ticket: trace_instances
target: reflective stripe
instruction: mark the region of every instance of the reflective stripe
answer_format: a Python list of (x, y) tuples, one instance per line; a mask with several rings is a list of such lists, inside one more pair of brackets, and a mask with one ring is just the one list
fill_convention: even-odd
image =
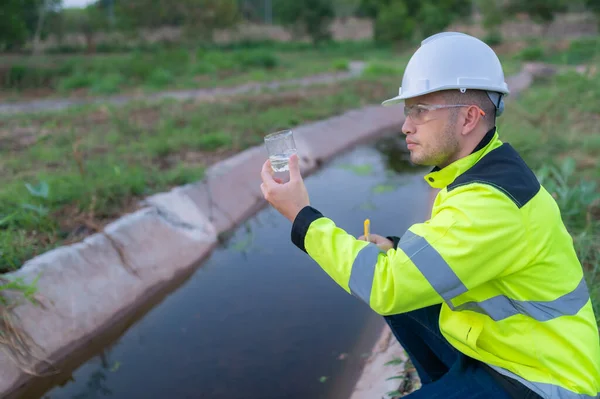
[(582, 278), (577, 287), (572, 291), (552, 301), (528, 301), (511, 299), (503, 295), (499, 295), (480, 302), (468, 302), (455, 307), (455, 310), (468, 310), (487, 315), (496, 321), (499, 321), (518, 314), (526, 315), (542, 322), (566, 315), (575, 315), (586, 305), (589, 300), (589, 294), (585, 280)]
[(546, 383), (534, 382), (529, 381), (505, 369), (493, 365), (487, 364), (492, 368), (499, 373), (518, 381), (545, 399), (600, 399), (600, 392), (593, 396), (585, 394), (579, 394), (556, 385)]
[(445, 301), (449, 303), (452, 298), (467, 292), (467, 288), (441, 256), (424, 238), (415, 234), (408, 230), (401, 238), (398, 246), (411, 260), (433, 288)]
[[(589, 293), (584, 277), (574, 290), (552, 301), (530, 301), (511, 299), (504, 295), (500, 295), (478, 302), (468, 302), (454, 307), (450, 300), (468, 291), (466, 287), (437, 251), (428, 243), (426, 239), (407, 230), (400, 240), (398, 246), (411, 260), (433, 288), (446, 302), (450, 308), (456, 311), (463, 311), (467, 310), (487, 315), (495, 321), (499, 321), (518, 314), (526, 315), (540, 322), (548, 321), (561, 316), (577, 314), (589, 301)], [(350, 291), (367, 303), (370, 303), (370, 296), (378, 254), (383, 252), (375, 244), (369, 244), (359, 252), (353, 264), (349, 284)]]
[(355, 295), (368, 304), (370, 303), (370, 299), (376, 265), (379, 253), (385, 253), (374, 244), (370, 243), (359, 251), (353, 263), (349, 283), (349, 288), (353, 295)]

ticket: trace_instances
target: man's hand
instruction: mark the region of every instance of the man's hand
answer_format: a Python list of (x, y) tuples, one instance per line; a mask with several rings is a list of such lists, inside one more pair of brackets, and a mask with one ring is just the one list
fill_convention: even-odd
[(289, 220), (293, 222), (298, 214), (302, 209), (310, 204), (309, 197), (307, 191), (300, 173), (298, 156), (295, 154), (290, 157), (289, 163), (290, 177), (289, 182), (284, 183), (279, 179), (273, 177), (273, 172), (269, 159), (265, 162), (262, 168), (261, 175), (262, 180), (261, 189), (265, 199), (278, 211)]
[[(393, 242), (386, 238), (382, 236), (375, 234), (369, 234), (369, 240), (372, 244), (373, 243), (383, 250), (386, 251), (393, 248), (394, 246)], [(361, 240), (366, 241), (366, 237), (363, 235), (358, 238), (358, 240)]]

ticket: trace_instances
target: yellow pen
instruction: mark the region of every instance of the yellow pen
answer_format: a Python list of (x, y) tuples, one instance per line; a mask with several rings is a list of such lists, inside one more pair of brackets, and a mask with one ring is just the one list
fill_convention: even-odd
[(368, 242), (370, 241), (369, 237), (370, 231), (370, 221), (369, 219), (365, 219), (364, 224), (364, 234), (366, 238), (367, 243)]

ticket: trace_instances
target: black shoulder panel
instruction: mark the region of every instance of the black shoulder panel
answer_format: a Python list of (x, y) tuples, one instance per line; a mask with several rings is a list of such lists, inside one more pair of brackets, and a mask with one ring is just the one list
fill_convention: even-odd
[(526, 204), (537, 194), (540, 189), (540, 185), (535, 175), (516, 151), (509, 144), (505, 143), (499, 147), (491, 151), (481, 159), (472, 167), (460, 176), (452, 183), (447, 187), (448, 191), (461, 186), (475, 183), (488, 184), (498, 189), (504, 193), (520, 208)]

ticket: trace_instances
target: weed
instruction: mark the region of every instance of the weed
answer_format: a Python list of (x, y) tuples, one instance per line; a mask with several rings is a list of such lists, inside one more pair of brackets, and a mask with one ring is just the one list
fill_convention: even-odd
[(522, 50), (516, 56), (516, 58), (525, 61), (537, 61), (543, 59), (545, 55), (545, 48), (540, 45), (536, 45), (534, 46), (528, 47)]
[(392, 76), (401, 77), (404, 71), (403, 66), (399, 66), (402, 64), (392, 65), (388, 63), (378, 62), (373, 62), (368, 64), (366, 68), (363, 71), (363, 77), (375, 78), (383, 76)]
[(333, 69), (337, 71), (345, 71), (349, 70), (350, 66), (350, 64), (348, 60), (342, 59), (338, 59), (340, 60), (335, 60), (332, 65)]
[[(9, 131), (26, 129), (36, 138), (21, 146), (7, 145), (14, 150), (3, 150), (0, 166), (4, 184), (0, 189), (0, 271), (19, 269), (24, 261), (58, 245), (74, 242), (89, 234), (97, 231), (106, 223), (137, 207), (137, 201), (145, 196), (200, 179), (207, 167), (237, 151), (262, 143), (264, 135), (281, 127), (293, 127), (302, 123), (326, 118), (347, 110), (380, 101), (388, 96), (390, 81), (380, 78), (376, 80), (359, 80), (304, 89), (242, 96), (217, 102), (180, 102), (169, 100), (151, 105), (141, 103), (120, 107), (95, 106), (79, 111), (67, 111), (41, 116), (13, 116), (2, 121)], [(43, 129), (43, 139), (35, 137)], [(21, 140), (18, 135), (9, 140)]]
[(76, 90), (95, 95), (104, 95), (141, 87), (149, 91), (162, 90), (166, 88), (213, 87), (218, 80), (220, 87), (246, 83), (250, 80), (261, 81), (302, 77), (319, 73), (335, 72), (348, 69), (348, 59), (375, 59), (388, 60), (393, 57), (387, 48), (382, 48), (372, 43), (334, 43), (317, 48), (298, 44), (261, 43), (246, 46), (213, 47), (205, 46), (194, 49), (169, 49), (163, 48), (141, 49), (118, 54), (107, 54), (91, 57), (76, 54), (66, 57), (28, 57), (4, 68), (0, 64), (0, 87), (17, 91), (32, 88), (56, 88), (61, 94)]

